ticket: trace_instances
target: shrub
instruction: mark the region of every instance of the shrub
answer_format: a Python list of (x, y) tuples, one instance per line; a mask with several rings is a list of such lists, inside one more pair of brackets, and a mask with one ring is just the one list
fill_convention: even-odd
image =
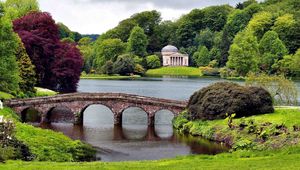
[(205, 67), (201, 67), (199, 68), (204, 76), (218, 76), (220, 73), (218, 68), (214, 68), (207, 66)]
[(153, 69), (158, 68), (162, 65), (161, 64), (159, 57), (155, 55), (150, 55), (152, 56), (147, 56), (146, 60), (147, 62), (147, 68), (149, 69)]
[(138, 64), (135, 64), (134, 73), (138, 75), (144, 75), (145, 74), (145, 70), (142, 65)]
[(105, 64), (102, 68), (102, 72), (106, 74), (111, 75), (113, 74), (113, 62), (110, 60), (105, 63)]
[(124, 75), (129, 75), (129, 74), (134, 72), (134, 66), (135, 66), (133, 58), (130, 55), (126, 54), (124, 55), (122, 55), (118, 57), (116, 62), (113, 65), (113, 72), (117, 74)]
[(198, 119), (207, 120), (218, 119), (222, 119), (226, 117), (226, 114), (236, 114), (236, 117), (240, 117), (253, 115), (258, 114), (269, 113), (274, 112), (271, 95), (267, 91), (262, 88), (254, 87), (247, 87), (238, 85), (238, 84), (226, 82), (220, 82), (204, 88), (196, 92), (191, 96), (187, 108), (188, 106), (189, 119), (193, 120)]

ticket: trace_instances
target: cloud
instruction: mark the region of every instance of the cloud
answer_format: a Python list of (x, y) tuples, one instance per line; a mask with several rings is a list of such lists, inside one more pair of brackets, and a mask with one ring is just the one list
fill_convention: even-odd
[(133, 6), (137, 4), (151, 3), (154, 7), (159, 8), (163, 8), (180, 9), (184, 9), (199, 8), (206, 7), (212, 5), (225, 4), (229, 4), (234, 5), (240, 1), (238, 0), (150, 0), (146, 1), (140, 0), (74, 0), (78, 3), (117, 3), (129, 6)]
[(149, 10), (156, 10), (161, 12), (163, 20), (173, 20), (177, 19), (182, 15), (189, 12), (191, 9), (198, 8), (203, 8), (211, 5), (228, 4), (234, 5), (240, 0), (169, 0), (150, 0), (146, 1), (138, 0), (39, 0), (40, 7), (42, 11), (50, 12), (53, 17), (57, 22), (61, 22), (68, 26), (71, 30), (79, 32), (83, 34), (88, 34), (95, 33), (100, 34), (118, 25), (121, 20), (125, 19), (138, 12)]

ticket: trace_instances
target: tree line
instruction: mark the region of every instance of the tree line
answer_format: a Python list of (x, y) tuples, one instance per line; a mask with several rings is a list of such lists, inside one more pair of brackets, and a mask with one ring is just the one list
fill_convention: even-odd
[(56, 23), (48, 12), (40, 12), (37, 0), (8, 0), (0, 3), (0, 46), (1, 50), (0, 61), (0, 91), (26, 96), (34, 95), (34, 85), (62, 92), (72, 92), (76, 90), (81, 72), (125, 75), (132, 74), (144, 74), (146, 70), (161, 67), (162, 57), (160, 53), (161, 48), (169, 44), (177, 46), (181, 52), (190, 55), (190, 65), (196, 67), (202, 67), (219, 68), (221, 76), (227, 77), (236, 76), (244, 76), (250, 73), (281, 74), (288, 76), (300, 76), (300, 8), (298, 0), (268, 0), (259, 3), (254, 0), (249, 0), (238, 4), (234, 7), (227, 5), (212, 6), (201, 9), (196, 8), (174, 21), (162, 21), (160, 13), (156, 10), (137, 13), (122, 21), (115, 27), (100, 35), (83, 35), (72, 31), (62, 23)]
[[(160, 49), (168, 44), (176, 45), (180, 50), (180, 52), (189, 54), (190, 58), (190, 65), (198, 67), (207, 66), (222, 68), (220, 71), (223, 76), (244, 76), (250, 72), (273, 74), (284, 74), (290, 76), (295, 76), (300, 74), (299, 68), (300, 26), (300, 11), (298, 0), (269, 0), (259, 3), (254, 0), (248, 0), (233, 7), (228, 5), (212, 6), (202, 9), (195, 9), (175, 21), (162, 21), (159, 11), (147, 11), (135, 14), (129, 18), (122, 21), (114, 28), (104, 33), (95, 41), (89, 41), (89, 43), (79, 46), (84, 55), (84, 71), (88, 73), (93, 72), (106, 72), (107, 65), (111, 65), (117, 61), (118, 57), (126, 55), (128, 60), (135, 60), (131, 63), (139, 64), (145, 70), (151, 68), (147, 64), (147, 56), (154, 55), (161, 60)], [(86, 38), (84, 42), (88, 42)], [(158, 63), (156, 67), (160, 66)]]

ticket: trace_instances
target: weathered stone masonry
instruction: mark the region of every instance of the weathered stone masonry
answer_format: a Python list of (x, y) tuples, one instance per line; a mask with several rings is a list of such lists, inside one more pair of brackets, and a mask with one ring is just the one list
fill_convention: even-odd
[(83, 113), (86, 108), (91, 105), (98, 104), (104, 105), (111, 109), (114, 115), (114, 121), (115, 125), (120, 125), (122, 120), (122, 115), (123, 111), (130, 107), (138, 107), (142, 109), (147, 113), (148, 117), (148, 125), (153, 125), (155, 113), (161, 110), (167, 110), (172, 111), (175, 117), (182, 111), (186, 108), (187, 102), (149, 97), (128, 94), (118, 93), (72, 93), (70, 94), (66, 94), (47, 97), (39, 97), (35, 98), (25, 99), (10, 100), (4, 101), (5, 106), (11, 107), (17, 113), (22, 116), (23, 111), (29, 108), (33, 108), (37, 110), (40, 114), (41, 118), (41, 123), (49, 123), (47, 114), (55, 107), (63, 107), (67, 108), (72, 111), (72, 114), (64, 115), (64, 119), (68, 119), (75, 124), (81, 124), (83, 121)]

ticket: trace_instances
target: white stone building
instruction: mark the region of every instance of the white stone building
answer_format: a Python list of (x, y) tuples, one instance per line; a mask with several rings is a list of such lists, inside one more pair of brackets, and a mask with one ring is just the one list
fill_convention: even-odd
[(176, 47), (171, 45), (168, 45), (164, 47), (161, 52), (162, 52), (163, 62), (163, 66), (188, 66), (189, 64), (189, 56), (187, 54), (183, 54), (179, 53), (179, 51)]

